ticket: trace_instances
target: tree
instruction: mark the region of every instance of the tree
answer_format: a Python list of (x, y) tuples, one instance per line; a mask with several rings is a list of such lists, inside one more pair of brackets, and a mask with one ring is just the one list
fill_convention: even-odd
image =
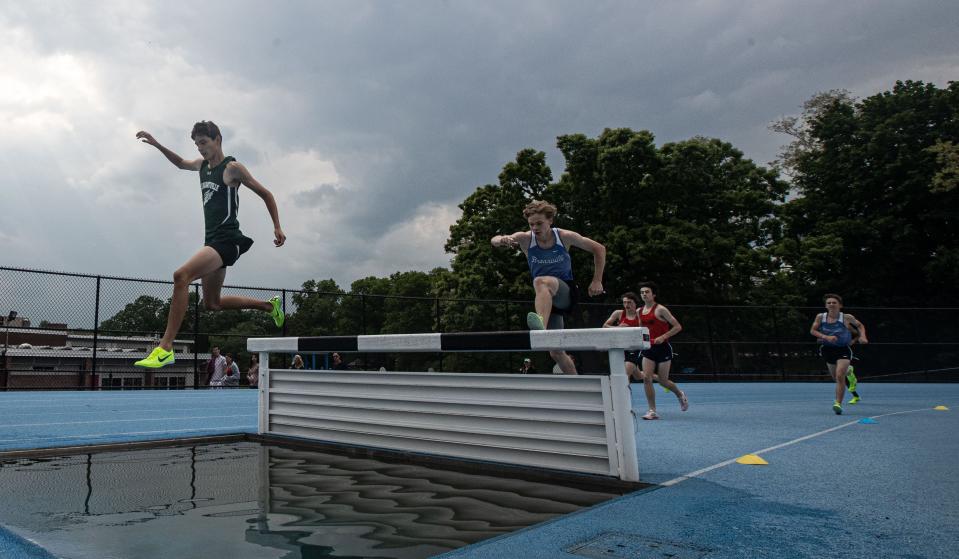
[(349, 294), (342, 299), (337, 322), (338, 331), (344, 335), (356, 335), (360, 334), (369, 335), (381, 333), (384, 320), (384, 296), (388, 295), (390, 291), (389, 278), (378, 278), (374, 276), (369, 276), (352, 282)]
[(110, 318), (101, 322), (100, 329), (104, 331), (119, 334), (139, 334), (163, 332), (166, 326), (166, 312), (169, 307), (169, 302), (164, 303), (161, 299), (146, 295), (141, 295), (134, 301), (128, 304), (120, 311)]
[(300, 291), (293, 293), (292, 300), (295, 311), (289, 315), (287, 329), (288, 335), (303, 336), (326, 336), (338, 334), (338, 320), (344, 292), (332, 278), (325, 280), (309, 280), (303, 283)]
[(448, 332), (465, 331), (501, 330), (522, 326), (518, 320), (504, 325), (503, 315), (488, 303), (477, 299), (518, 299), (529, 300), (531, 280), (526, 263), (520, 251), (494, 250), (489, 241), (494, 235), (519, 231), (529, 228), (521, 211), (529, 201), (544, 194), (553, 176), (545, 160), (545, 153), (526, 149), (518, 153), (515, 161), (506, 164), (499, 176), (498, 184), (488, 184), (480, 187), (461, 204), (462, 217), (451, 226), (446, 250), (454, 255), (450, 275), (444, 276), (436, 291), (449, 298), (464, 300), (449, 304), (443, 315), (443, 329)]
[(918, 81), (897, 82), (893, 89), (856, 102), (847, 95), (821, 95), (813, 105), (808, 103), (800, 119), (787, 128), (801, 132), (785, 151), (789, 156), (782, 159), (792, 176), (797, 196), (779, 211), (785, 228), (777, 251), (805, 289), (809, 302), (817, 300), (824, 291), (836, 291), (864, 305), (954, 305), (959, 299), (959, 239), (954, 208), (959, 207), (959, 190), (954, 188), (955, 152), (953, 146), (959, 139), (959, 83), (952, 82), (944, 90)]
[[(561, 226), (579, 231), (607, 246), (606, 292), (617, 295), (648, 279), (660, 283), (667, 298), (717, 303), (748, 301), (754, 287), (766, 280), (774, 266), (765, 250), (772, 242), (776, 226), (772, 210), (785, 197), (786, 185), (777, 178), (776, 172), (759, 167), (728, 143), (715, 139), (697, 138), (656, 147), (651, 132), (608, 128), (594, 141), (581, 135), (561, 136), (557, 142), (568, 164), (560, 182), (546, 190), (547, 197), (558, 202), (562, 214)], [(574, 275), (589, 278), (592, 263), (589, 255), (574, 253)]]

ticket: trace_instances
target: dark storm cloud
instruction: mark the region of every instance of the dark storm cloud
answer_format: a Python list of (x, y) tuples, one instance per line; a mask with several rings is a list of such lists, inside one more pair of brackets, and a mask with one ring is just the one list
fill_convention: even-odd
[[(804, 101), (819, 91), (843, 87), (862, 97), (891, 87), (896, 79), (923, 79), (943, 85), (958, 74), (959, 48), (954, 39), (958, 13), (951, 2), (814, 1), (582, 2), (545, 0), (518, 2), (280, 2), (128, 3), (83, 5), (6, 3), (0, 11), (0, 24), (28, 35), (32, 50), (52, 57), (65, 52), (99, 61), (104, 87), (130, 88), (102, 113), (108, 116), (161, 114), (170, 121), (162, 134), (192, 148), (183, 135), (195, 119), (219, 119), (229, 148), (257, 174), (286, 153), (309, 153), (335, 166), (337, 178), (307, 176), (291, 185), (285, 216), (303, 221), (297, 241), (306, 244), (295, 268), (270, 269), (271, 277), (323, 277), (323, 271), (304, 262), (350, 262), (351, 270), (388, 275), (407, 259), (399, 242), (378, 250), (376, 244), (388, 231), (431, 233), (409, 225), (425, 213), (445, 216), (480, 184), (495, 182), (501, 167), (526, 146), (546, 151), (556, 177), (565, 165), (554, 146), (556, 135), (579, 133), (595, 136), (608, 126), (652, 130), (660, 143), (704, 135), (728, 140), (762, 165), (773, 159), (786, 139), (766, 130), (770, 121), (798, 111)], [(142, 168), (152, 181), (160, 164), (153, 154), (137, 160), (135, 170), (119, 168), (110, 176), (124, 178)], [(446, 227), (435, 226), (436, 263), (442, 263)], [(158, 174), (156, 181), (179, 185), (185, 178)], [(419, 255), (425, 245), (410, 243)]]

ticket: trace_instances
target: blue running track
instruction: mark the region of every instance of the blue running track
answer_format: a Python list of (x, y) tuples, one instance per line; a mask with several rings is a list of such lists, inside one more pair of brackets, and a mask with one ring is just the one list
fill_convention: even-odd
[[(835, 557), (959, 557), (959, 384), (873, 384), (859, 383), (863, 401), (838, 416), (831, 411), (833, 385), (822, 383), (701, 383), (684, 385), (690, 400), (690, 411), (682, 413), (674, 395), (655, 389), (661, 421), (636, 421), (641, 479), (656, 486), (555, 520), (449, 552), (444, 559), (512, 558), (545, 559), (595, 557), (620, 558), (670, 557), (711, 559), (741, 557)], [(196, 391), (24, 392), (0, 393), (0, 451), (255, 432), (257, 393), (252, 389)], [(44, 551), (0, 529), (0, 555), (21, 558), (47, 557)], [(633, 385), (632, 403), (639, 416), (647, 410), (641, 385)], [(734, 460), (746, 454), (759, 454), (769, 465), (741, 465)]]

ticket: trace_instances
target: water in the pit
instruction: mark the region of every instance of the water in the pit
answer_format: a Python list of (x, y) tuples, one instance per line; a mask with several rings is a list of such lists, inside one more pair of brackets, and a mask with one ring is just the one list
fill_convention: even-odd
[(614, 497), (617, 493), (582, 490), (558, 485), (467, 473), (246, 442), (7, 461), (0, 465), (0, 525), (42, 546), (54, 555), (71, 559), (200, 557), (207, 558), (425, 558), (560, 516)]

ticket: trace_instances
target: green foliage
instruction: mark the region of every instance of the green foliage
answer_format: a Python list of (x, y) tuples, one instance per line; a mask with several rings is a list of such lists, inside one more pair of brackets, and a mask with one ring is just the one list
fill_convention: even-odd
[(292, 295), (292, 300), (295, 311), (288, 317), (287, 328), (289, 335), (304, 336), (322, 336), (335, 334), (338, 330), (338, 323), (343, 292), (333, 279), (319, 281), (309, 280), (303, 284), (301, 290)]
[[(445, 248), (453, 257), (450, 267), (357, 279), (346, 292), (332, 280), (308, 280), (291, 298), (286, 335), (311, 336), (523, 329), (533, 293), (526, 260), (520, 250), (493, 249), (491, 237), (528, 229), (521, 210), (531, 200), (544, 199), (558, 206), (556, 226), (577, 231), (607, 246), (606, 296), (592, 301), (612, 305), (581, 308), (573, 326), (597, 326), (618, 303), (618, 296), (646, 279), (660, 283), (660, 299), (669, 304), (819, 306), (822, 292), (840, 292), (857, 306), (956, 304), (959, 281), (959, 234), (956, 223), (959, 187), (959, 83), (943, 88), (910, 80), (859, 102), (843, 89), (817, 94), (805, 103), (802, 115), (779, 120), (770, 127), (792, 137), (773, 169), (757, 165), (726, 141), (701, 137), (656, 146), (652, 132), (609, 128), (595, 138), (573, 133), (556, 138), (566, 168), (555, 183), (544, 152), (526, 148), (504, 166), (495, 184), (481, 185), (459, 205), (463, 215), (451, 227)], [(681, 309), (688, 339), (705, 340), (706, 332), (722, 332), (737, 339), (764, 340), (773, 332), (795, 328), (795, 336), (804, 336), (809, 317), (796, 309), (757, 310), (754, 314), (692, 307)], [(200, 312), (200, 331), (213, 334), (210, 341), (246, 360), (246, 336), (277, 334), (269, 314), (258, 311)], [(424, 370), (501, 371), (518, 367), (509, 356), (483, 354), (365, 356), (367, 366), (386, 365), (389, 370)], [(103, 329), (135, 333), (162, 332), (170, 303), (144, 295), (101, 324)], [(572, 250), (574, 273), (584, 288), (592, 274), (592, 256), (582, 251)], [(193, 328), (194, 292), (183, 330)], [(791, 179), (788, 183), (779, 178), (780, 169)], [(203, 351), (206, 341), (201, 335), (197, 346)]]
[(824, 291), (844, 293), (849, 299), (876, 305), (916, 305), (955, 304), (958, 299), (956, 263), (959, 245), (955, 208), (959, 207), (959, 191), (955, 187), (958, 155), (954, 146), (959, 139), (959, 83), (952, 82), (946, 89), (916, 81), (897, 82), (894, 89), (857, 101), (846, 95), (823, 96), (815, 106), (808, 105), (795, 128), (803, 132), (787, 149), (791, 157), (783, 159), (793, 177), (797, 196), (779, 211), (784, 231), (777, 252), (794, 274), (810, 303)]
[(132, 302), (128, 304), (114, 316), (101, 322), (100, 328), (105, 331), (113, 331), (127, 333), (136, 333), (143, 334), (148, 333), (163, 332), (166, 325), (166, 313), (169, 307), (169, 302), (165, 303), (156, 297), (142, 295)]
[[(448, 247), (454, 254), (452, 295), (458, 298), (492, 298), (531, 299), (530, 276), (521, 252), (491, 248), (490, 237), (527, 229), (521, 210), (537, 192), (559, 208), (556, 226), (574, 230), (607, 245), (605, 286), (612, 299), (647, 278), (661, 282), (664, 295), (686, 301), (733, 302), (748, 301), (752, 287), (776, 273), (770, 257), (761, 251), (772, 244), (777, 227), (772, 212), (785, 196), (787, 186), (776, 178), (776, 173), (756, 166), (728, 143), (701, 137), (656, 148), (651, 132), (608, 128), (595, 140), (580, 134), (561, 136), (556, 143), (566, 159), (566, 170), (558, 182), (539, 189), (524, 186), (549, 180), (541, 153), (534, 157), (525, 149), (501, 173), (499, 185), (483, 185), (460, 206), (464, 215), (452, 228)], [(459, 313), (456, 329), (475, 330), (493, 322), (478, 304)], [(592, 257), (586, 252), (573, 250), (574, 274), (584, 285), (592, 275)], [(518, 175), (526, 178), (525, 182), (513, 179)]]

